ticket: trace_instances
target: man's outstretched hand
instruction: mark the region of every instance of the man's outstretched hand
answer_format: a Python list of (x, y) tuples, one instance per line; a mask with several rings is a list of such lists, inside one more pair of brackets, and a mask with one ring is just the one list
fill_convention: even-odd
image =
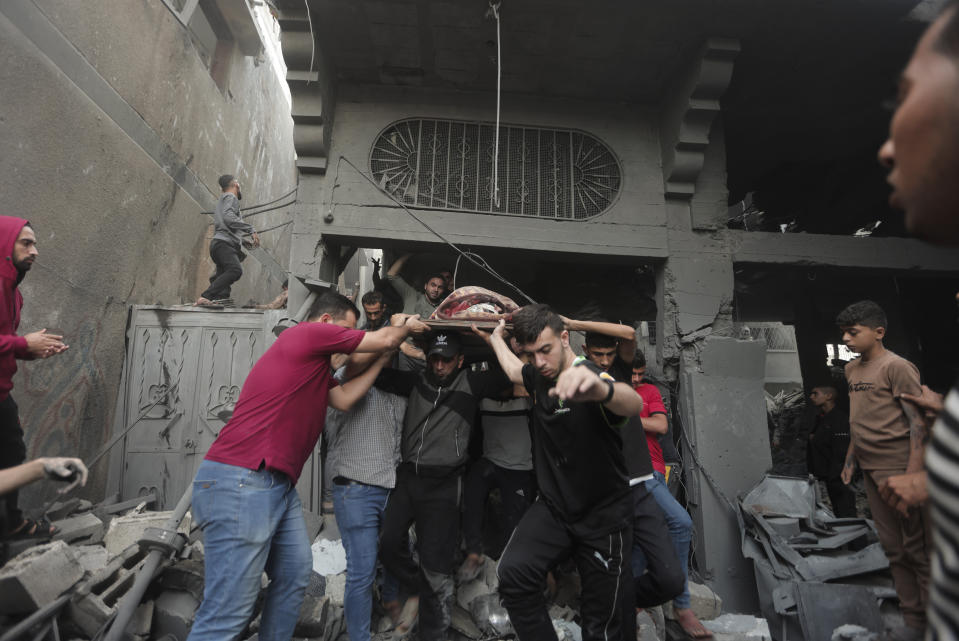
[(923, 471), (892, 476), (881, 482), (878, 489), (884, 501), (904, 515), (908, 515), (910, 507), (921, 505), (928, 499), (927, 472)]
[(571, 401), (578, 402), (603, 400), (608, 392), (608, 386), (596, 373), (586, 367), (568, 367), (559, 376), (554, 387), (549, 390), (549, 395), (557, 397), (562, 401)]
[(33, 358), (43, 359), (60, 353), (68, 349), (68, 346), (62, 342), (62, 335), (47, 334), (46, 328), (41, 330), (27, 334), (23, 337), (27, 340), (27, 347), (29, 355)]

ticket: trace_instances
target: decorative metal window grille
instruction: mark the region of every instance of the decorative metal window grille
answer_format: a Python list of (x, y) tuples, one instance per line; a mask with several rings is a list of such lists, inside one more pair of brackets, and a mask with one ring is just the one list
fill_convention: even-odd
[(578, 131), (519, 126), (500, 126), (499, 205), (495, 205), (493, 189), (494, 124), (430, 119), (409, 119), (394, 123), (381, 133), (372, 146), (370, 161), (371, 173), (378, 183), (398, 200), (411, 207), (565, 219), (586, 219), (604, 212), (617, 197), (621, 184), (621, 172), (618, 160), (606, 145), (591, 135)]

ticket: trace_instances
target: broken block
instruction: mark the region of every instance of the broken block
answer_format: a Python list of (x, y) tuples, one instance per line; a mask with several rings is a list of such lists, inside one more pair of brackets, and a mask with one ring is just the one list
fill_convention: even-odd
[(27, 550), (8, 562), (0, 571), (0, 612), (6, 614), (16, 614), (29, 613), (49, 603), (71, 587), (83, 577), (84, 571), (73, 550), (64, 541), (54, 541)]
[(154, 609), (154, 603), (152, 600), (141, 604), (137, 607), (132, 620), (128, 627), (129, 632), (134, 635), (145, 639), (149, 637), (152, 625)]
[(119, 601), (130, 589), (147, 556), (147, 552), (139, 550), (137, 546), (132, 546), (111, 560), (107, 565), (81, 584), (68, 605), (68, 613), (73, 622), (91, 638), (115, 611)]
[(294, 637), (305, 637), (309, 638), (322, 637), (325, 632), (330, 607), (329, 598), (325, 596), (309, 596), (305, 597), (301, 607), (297, 623), (294, 632)]
[(456, 602), (463, 608), (468, 610), (473, 600), (480, 596), (492, 593), (492, 591), (482, 576), (467, 582), (462, 583), (457, 587), (456, 596)]
[(703, 622), (703, 626), (712, 632), (714, 641), (773, 641), (770, 632), (767, 620), (750, 615), (736, 614), (725, 614), (715, 619)]
[(188, 592), (173, 590), (164, 590), (156, 599), (154, 603), (154, 615), (153, 638), (162, 638), (169, 635), (180, 641), (185, 641), (188, 636), (200, 602)]
[(160, 578), (160, 584), (163, 588), (189, 592), (197, 601), (202, 601), (204, 592), (204, 566), (202, 561), (186, 560), (177, 563), (165, 569)]
[(54, 536), (54, 540), (61, 540), (71, 542), (85, 539), (89, 543), (97, 543), (102, 539), (103, 529), (103, 522), (91, 512), (87, 512), (51, 523), (61, 530)]
[(343, 607), (344, 602), (346, 574), (344, 573), (326, 576), (326, 594), (330, 599), (331, 603), (336, 606)]
[[(104, 544), (112, 557), (119, 554), (130, 546), (137, 543), (142, 538), (144, 530), (149, 527), (163, 528), (171, 516), (173, 511), (164, 512), (146, 512), (138, 514), (132, 514), (116, 517), (111, 522), (104, 538)], [(178, 531), (189, 535), (190, 519), (188, 513), (181, 523)]]
[[(710, 620), (719, 617), (722, 613), (722, 598), (705, 585), (689, 581), (689, 587), (691, 603), (690, 607), (698, 619), (703, 620)], [(675, 612), (671, 602), (663, 606), (663, 610), (666, 617), (671, 620), (676, 620)]]
[(44, 517), (50, 521), (55, 521), (65, 518), (78, 511), (78, 507), (81, 501), (78, 497), (73, 497), (62, 501), (54, 502), (45, 512)]
[(636, 620), (636, 625), (637, 641), (665, 641), (665, 636), (660, 636), (654, 618), (645, 610), (638, 614)]
[(93, 573), (99, 571), (107, 565), (109, 559), (109, 555), (106, 549), (101, 545), (80, 545), (73, 547), (79, 562), (85, 571), (89, 573)]

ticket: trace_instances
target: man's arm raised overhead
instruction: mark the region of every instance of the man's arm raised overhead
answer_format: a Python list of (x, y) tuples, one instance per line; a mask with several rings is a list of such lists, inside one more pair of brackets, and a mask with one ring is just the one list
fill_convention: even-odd
[(472, 331), (484, 340), (493, 350), (502, 369), (511, 382), (515, 384), (523, 385), (522, 369), (524, 364), (512, 351), (506, 343), (504, 337), (505, 321), (501, 319), (491, 335), (472, 325)]

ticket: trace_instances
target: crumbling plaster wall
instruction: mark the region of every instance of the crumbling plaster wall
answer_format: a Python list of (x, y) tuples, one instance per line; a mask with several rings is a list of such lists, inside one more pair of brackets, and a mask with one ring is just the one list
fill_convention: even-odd
[[(234, 50), (227, 91), (221, 93), (196, 53), (187, 31), (161, 2), (114, 0), (86, 4), (61, 0), (29, 0), (0, 7), (0, 54), (6, 62), (0, 69), (0, 145), (6, 151), (0, 161), (0, 190), (6, 199), (2, 213), (31, 219), (38, 233), (40, 258), (21, 286), (26, 300), (20, 333), (44, 327), (63, 334), (71, 350), (52, 360), (22, 363), (13, 394), (19, 404), (30, 456), (68, 453), (91, 457), (110, 435), (123, 357), (128, 304), (136, 303), (179, 303), (195, 299), (213, 268), (207, 254), (211, 218), (200, 214), (214, 204), (219, 191), (215, 179), (223, 172), (235, 172), (243, 183), (244, 204), (269, 200), (293, 187), (296, 180), (289, 109), (274, 69)], [(238, 301), (271, 299), (280, 288), (253, 259), (246, 260), (244, 278), (233, 291)], [(264, 235), (264, 244), (286, 264), (290, 228)], [(101, 495), (107, 470), (102, 459), (86, 492), (92, 497)], [(259, 228), (280, 224), (289, 217), (281, 210), (254, 219)]]

